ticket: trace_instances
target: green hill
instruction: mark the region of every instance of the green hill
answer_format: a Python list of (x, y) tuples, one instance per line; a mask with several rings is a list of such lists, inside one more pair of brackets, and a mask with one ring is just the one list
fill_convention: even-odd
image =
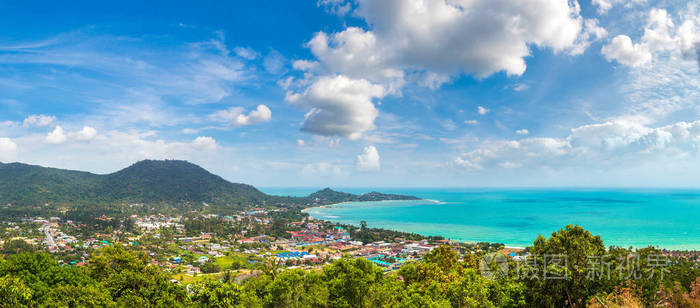
[(106, 176), (95, 191), (96, 196), (107, 197), (108, 200), (127, 200), (135, 202), (152, 203), (156, 202), (177, 203), (187, 202), (192, 203), (200, 203), (242, 205), (257, 203), (263, 203), (271, 198), (251, 185), (229, 182), (194, 164), (185, 161), (169, 160), (162, 161), (144, 160), (117, 172)]
[(282, 197), (267, 195), (250, 185), (230, 182), (192, 163), (176, 160), (143, 160), (112, 174), (101, 175), (85, 172), (43, 167), (18, 163), (0, 164), (0, 204), (11, 204), (15, 206), (70, 205), (88, 204), (93, 205), (106, 205), (130, 203), (167, 204), (176, 206), (186, 204), (199, 206), (205, 203), (215, 206), (238, 207), (267, 205), (274, 206), (306, 206), (347, 201), (370, 201), (394, 199), (418, 199), (410, 196), (388, 195), (374, 192), (362, 195), (356, 195), (325, 189), (305, 197)]
[(313, 202), (320, 203), (337, 203), (342, 202), (365, 201), (399, 200), (419, 200), (419, 198), (413, 196), (409, 196), (392, 194), (385, 194), (377, 192), (372, 192), (359, 195), (336, 191), (329, 188), (324, 189), (311, 194), (307, 197)]

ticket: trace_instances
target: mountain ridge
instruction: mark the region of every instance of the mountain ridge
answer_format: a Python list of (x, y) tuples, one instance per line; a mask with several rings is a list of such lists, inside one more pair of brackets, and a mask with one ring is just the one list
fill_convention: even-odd
[(269, 195), (248, 184), (230, 182), (193, 163), (181, 160), (142, 160), (116, 172), (105, 174), (96, 174), (88, 172), (38, 166), (21, 163), (0, 163), (0, 204), (8, 204), (24, 206), (35, 206), (47, 204), (60, 205), (93, 203), (91, 204), (158, 203), (181, 205), (186, 204), (198, 206), (205, 203), (215, 205), (237, 208), (255, 205), (284, 206), (309, 206), (350, 201), (405, 200), (419, 199), (412, 196), (385, 194), (374, 192), (358, 195), (335, 191), (328, 188), (320, 190), (306, 197), (286, 197)]

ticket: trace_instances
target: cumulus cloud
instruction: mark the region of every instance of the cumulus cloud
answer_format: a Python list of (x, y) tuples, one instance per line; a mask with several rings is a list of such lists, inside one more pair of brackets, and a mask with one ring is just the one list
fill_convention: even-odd
[(300, 147), (304, 146), (307, 143), (302, 139), (297, 139), (297, 145)]
[(369, 145), (371, 146), (366, 146), (363, 150), (361, 154), (356, 157), (356, 166), (357, 170), (362, 171), (378, 171), (380, 168), (380, 156), (375, 146)]
[(260, 103), (256, 109), (252, 111), (247, 115), (242, 114), (237, 116), (234, 122), (237, 126), (249, 125), (256, 124), (264, 122), (268, 122), (271, 118), (271, 110), (266, 106)]
[(360, 138), (364, 132), (374, 129), (374, 121), (379, 113), (372, 102), (376, 98), (382, 98), (386, 93), (385, 89), (379, 85), (373, 84), (363, 79), (353, 79), (340, 75), (331, 77), (326, 76), (318, 78), (302, 93), (287, 92), (285, 100), (293, 105), (305, 110), (309, 110), (305, 115), (305, 120), (301, 130), (312, 133), (327, 136), (339, 136), (354, 139)]
[(530, 132), (526, 129), (518, 129), (520, 130), (516, 130), (516, 134), (521, 135), (528, 135), (529, 133)]
[(654, 128), (642, 125), (635, 121), (621, 120), (613, 120), (607, 122), (585, 125), (573, 129), (567, 138), (529, 138), (516, 141), (512, 140), (486, 141), (479, 144), (477, 149), (464, 153), (453, 160), (454, 165), (475, 172), (492, 168), (511, 168), (515, 167), (542, 168), (574, 167), (579, 166), (586, 168), (605, 168), (625, 163), (655, 163), (667, 161), (697, 159), (700, 146), (700, 121), (690, 122), (679, 122), (671, 125)]
[(210, 119), (217, 122), (223, 122), (228, 123), (233, 126), (241, 126), (257, 124), (270, 121), (272, 115), (271, 111), (266, 105), (260, 104), (247, 115), (243, 114), (245, 110), (241, 107), (231, 107), (228, 109), (218, 111), (210, 115)]
[(700, 21), (700, 15), (694, 17), (692, 13), (683, 16), (683, 21), (679, 27), (676, 27), (671, 17), (666, 10), (654, 8), (649, 11), (647, 20), (643, 35), (637, 43), (634, 43), (630, 37), (626, 35), (619, 35), (613, 38), (611, 42), (607, 45), (603, 46), (601, 52), (610, 63), (614, 60), (624, 65), (634, 67), (644, 66), (649, 63), (658, 55), (672, 53), (676, 53), (693, 60), (697, 60), (697, 45), (700, 40), (700, 31), (696, 23)]
[(64, 143), (67, 139), (62, 127), (60, 126), (56, 126), (54, 130), (51, 132), (49, 132), (45, 138), (45, 142), (53, 144), (60, 144)]
[(54, 123), (57, 117), (53, 116), (46, 115), (40, 114), (42, 115), (31, 115), (27, 117), (23, 120), (23, 127), (27, 128), (30, 127), (34, 126), (43, 127), (48, 126)]
[(218, 149), (219, 146), (216, 141), (212, 137), (204, 136), (200, 136), (198, 137), (192, 141), (192, 146), (197, 149), (202, 150), (214, 150)]
[(477, 120), (467, 120), (463, 122), (466, 124), (471, 125), (475, 125), (479, 124), (479, 121)]
[(482, 115), (486, 115), (490, 110), (482, 106), (478, 106), (477, 109), (478, 114)]
[(582, 42), (580, 37), (584, 32), (584, 20), (579, 13), (580, 9), (576, 1), (546, 0), (533, 0), (516, 2), (505, 0), (452, 1), (410, 0), (393, 0), (381, 1), (359, 0), (354, 14), (367, 22), (372, 29), (350, 27), (340, 32), (329, 34), (320, 31), (308, 44), (312, 52), (327, 69), (357, 78), (366, 78), (376, 82), (400, 78), (405, 70), (414, 70), (453, 74), (464, 73), (484, 77), (503, 70), (509, 75), (521, 75), (526, 69), (524, 58), (530, 55), (529, 45), (549, 48), (556, 52), (569, 52)]
[(96, 137), (97, 133), (96, 129), (93, 128), (88, 126), (84, 126), (80, 131), (70, 134), (70, 137), (78, 141), (88, 141), (93, 139)]
[(646, 46), (639, 44), (633, 44), (631, 39), (625, 35), (618, 35), (607, 45), (602, 47), (601, 52), (609, 62), (615, 60), (621, 64), (634, 67), (641, 66), (651, 61), (652, 57), (651, 53)]
[[(310, 92), (320, 83), (326, 83), (339, 77), (383, 88), (357, 98), (364, 103), (349, 104), (346, 99), (326, 95), (322, 108), (311, 107), (311, 112), (307, 114), (304, 129), (313, 133), (357, 138), (361, 132), (372, 129), (376, 111), (371, 103), (373, 98), (381, 98), (387, 95), (400, 95), (407, 82), (432, 89), (437, 89), (457, 76), (464, 74), (484, 78), (498, 72), (504, 72), (510, 76), (521, 76), (526, 68), (525, 58), (531, 55), (530, 48), (534, 46), (558, 53), (580, 54), (592, 42), (606, 35), (606, 31), (594, 20), (586, 20), (580, 14), (580, 9), (576, 1), (554, 0), (530, 0), (513, 2), (509, 0), (393, 0), (380, 1), (360, 0), (356, 1), (322, 0), (318, 4), (330, 9), (349, 8), (353, 15), (364, 20), (368, 27), (347, 27), (341, 31), (330, 33), (322, 31), (315, 34), (306, 44), (316, 59), (293, 61), (293, 68), (304, 72), (304, 78), (297, 81), (297, 86), (309, 88), (287, 96), (288, 101), (302, 100), (300, 96)], [(286, 90), (295, 83), (288, 79), (282, 84)], [(333, 117), (339, 119), (338, 123), (331, 124)], [(351, 109), (352, 114), (341, 114)]]
[(0, 138), (0, 160), (3, 161), (7, 161), (12, 160), (15, 158), (18, 147), (16, 143), (15, 143), (9, 138), (8, 138), (2, 137), (4, 138)]
[(89, 126), (85, 126), (79, 131), (66, 133), (61, 126), (56, 126), (54, 130), (48, 133), (44, 139), (45, 143), (56, 144), (62, 144), (69, 140), (80, 141), (89, 141), (94, 139), (97, 135), (97, 130)]

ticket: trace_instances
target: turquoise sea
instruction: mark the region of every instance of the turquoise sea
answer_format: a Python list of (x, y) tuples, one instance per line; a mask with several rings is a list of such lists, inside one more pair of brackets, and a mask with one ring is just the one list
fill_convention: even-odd
[[(389, 193), (412, 195), (425, 199), (418, 201), (396, 201), (344, 203), (322, 208), (309, 209), (308, 213), (313, 217), (336, 222), (358, 225), (364, 219), (369, 226), (430, 235), (439, 235), (452, 239), (472, 242), (483, 241), (504, 243), (508, 246), (523, 247), (530, 245), (539, 234), (548, 235), (568, 224), (578, 224), (595, 234), (601, 235), (606, 245), (643, 247), (651, 245), (669, 249), (700, 249), (700, 190), (664, 189), (453, 189), (341, 188), (336, 189), (342, 191), (362, 193), (374, 190)], [(283, 188), (271, 188), (263, 190), (270, 194), (299, 196), (307, 195), (317, 189)]]

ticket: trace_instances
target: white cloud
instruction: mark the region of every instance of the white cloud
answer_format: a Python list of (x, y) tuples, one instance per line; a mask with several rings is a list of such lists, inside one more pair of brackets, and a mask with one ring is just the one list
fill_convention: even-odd
[(338, 15), (339, 16), (343, 16), (350, 12), (352, 8), (351, 2), (344, 0), (318, 0), (317, 6), (325, 8), (329, 13)]
[(592, 3), (597, 6), (598, 6), (598, 12), (599, 14), (603, 14), (607, 12), (612, 6), (611, 0), (592, 0)]
[(93, 128), (88, 126), (84, 126), (83, 129), (77, 132), (73, 133), (69, 135), (72, 139), (74, 139), (78, 141), (88, 141), (94, 139), (97, 134), (97, 131)]
[(282, 54), (275, 50), (271, 50), (265, 57), (263, 60), (263, 66), (267, 72), (274, 74), (279, 74), (283, 72), (287, 60)]
[(192, 146), (197, 149), (202, 150), (215, 150), (219, 148), (219, 146), (215, 140), (211, 137), (204, 136), (200, 136), (198, 137), (192, 141)]
[(382, 98), (386, 93), (383, 87), (362, 79), (353, 79), (340, 75), (332, 77), (321, 77), (316, 80), (302, 93), (288, 92), (285, 98), (286, 101), (302, 109), (309, 110), (305, 115), (305, 120), (301, 130), (312, 133), (327, 136), (339, 136), (357, 140), (365, 132), (375, 128), (374, 121), (379, 114), (372, 100), (376, 98)]
[(473, 172), (478, 172), (485, 169), (524, 167), (531, 170), (545, 168), (572, 168), (579, 167), (594, 173), (596, 168), (600, 171), (608, 171), (607, 169), (624, 165), (635, 168), (641, 165), (667, 164), (669, 162), (680, 163), (684, 161), (694, 161), (699, 158), (700, 140), (700, 121), (690, 122), (678, 122), (671, 125), (654, 128), (642, 125), (633, 121), (613, 120), (606, 122), (581, 126), (573, 129), (567, 138), (530, 138), (517, 141), (513, 140), (484, 141), (478, 145), (477, 149), (464, 153), (453, 160), (453, 164)]
[(477, 109), (478, 114), (482, 115), (486, 115), (490, 110), (482, 106), (478, 106)]
[(81, 170), (87, 170), (100, 173), (113, 172), (139, 160), (148, 159), (183, 159), (197, 163), (207, 168), (214, 166), (220, 166), (220, 162), (231, 157), (230, 149), (219, 145), (213, 138), (202, 136), (184, 141), (165, 140), (158, 137), (156, 131), (123, 131), (111, 130), (109, 131), (101, 132), (89, 142), (70, 142), (69, 138), (63, 145), (57, 146), (43, 142), (46, 136), (35, 134), (18, 137), (13, 139), (21, 153), (21, 160), (26, 163)]
[(236, 118), (244, 112), (244, 108), (235, 106), (227, 109), (218, 111), (208, 116), (213, 121), (220, 122), (224, 122), (233, 124)]
[(241, 126), (257, 124), (267, 122), (271, 119), (271, 110), (267, 106), (260, 104), (247, 115), (243, 114), (245, 110), (241, 107), (230, 107), (229, 109), (217, 111), (209, 116), (210, 119), (217, 122), (224, 122), (234, 126)]
[(235, 126), (240, 126), (256, 124), (270, 121), (271, 117), (271, 110), (266, 106), (260, 103), (256, 109), (252, 111), (247, 115), (240, 114), (236, 118), (234, 122)]
[(256, 59), (259, 55), (256, 51), (250, 48), (244, 47), (236, 47), (235, 49), (234, 47), (234, 52), (240, 57), (248, 60), (252, 60)]
[(478, 125), (479, 123), (479, 121), (477, 120), (468, 120), (464, 121), (465, 124), (472, 125)]
[(624, 65), (635, 67), (641, 66), (651, 61), (652, 55), (645, 45), (637, 44), (633, 44), (630, 38), (625, 35), (618, 35), (607, 45), (602, 47), (601, 52), (610, 63), (614, 60)]
[(61, 126), (56, 126), (55, 129), (47, 134), (44, 140), (46, 143), (55, 144), (62, 144), (69, 140), (78, 141), (89, 141), (94, 139), (97, 135), (97, 131), (93, 128), (88, 126), (84, 126), (80, 131), (66, 133)]
[(509, 169), (518, 168), (522, 167), (522, 164), (510, 162), (508, 161), (506, 161), (501, 163), (498, 165), (502, 168)]
[(446, 119), (446, 120), (440, 122), (441, 126), (445, 129), (451, 131), (455, 130), (457, 129), (457, 125), (454, 121), (450, 119)]
[(528, 135), (529, 133), (530, 132), (526, 129), (518, 129), (520, 130), (516, 130), (516, 134), (521, 135)]
[[(292, 68), (304, 71), (300, 86), (309, 88), (300, 92), (307, 93), (320, 82), (342, 76), (348, 80), (355, 80), (382, 87), (382, 91), (361, 98), (362, 104), (339, 103), (339, 99), (327, 97), (322, 108), (312, 108), (306, 116), (305, 130), (310, 132), (356, 138), (364, 131), (374, 128), (373, 121), (377, 113), (371, 103), (373, 98), (381, 98), (387, 95), (400, 95), (407, 81), (435, 90), (456, 76), (467, 74), (482, 78), (498, 72), (513, 76), (522, 75), (526, 68), (525, 58), (531, 55), (530, 48), (534, 46), (560, 53), (579, 54), (592, 42), (606, 35), (606, 31), (594, 20), (586, 20), (581, 15), (577, 1), (553, 0), (530, 0), (513, 2), (509, 0), (391, 0), (380, 1), (360, 0), (355, 2), (336, 0), (322, 0), (317, 3), (325, 7), (351, 4), (352, 14), (366, 21), (367, 28), (349, 27), (335, 33), (317, 32), (306, 45), (316, 60), (295, 60)], [(287, 94), (287, 101), (300, 99), (301, 94)], [(285, 90), (293, 84), (288, 78), (283, 84)], [(340, 119), (339, 123), (332, 123), (332, 118)], [(354, 113), (349, 115), (341, 114), (349, 110)]]
[(314, 178), (319, 177), (334, 177), (343, 176), (345, 173), (344, 168), (338, 165), (328, 162), (320, 162), (318, 163), (313, 163), (307, 164), (303, 166), (300, 172), (302, 176), (310, 177)]
[(329, 71), (345, 74), (354, 78), (363, 78), (378, 82), (402, 78), (403, 71), (426, 71), (453, 75), (464, 73), (484, 77), (503, 70), (509, 75), (521, 75), (526, 69), (524, 58), (530, 55), (529, 45), (550, 48), (556, 52), (569, 52), (579, 44), (584, 30), (584, 19), (580, 16), (578, 4), (574, 1), (548, 0), (534, 0), (514, 2), (507, 0), (448, 1), (442, 0), (391, 0), (381, 1), (359, 0), (354, 14), (363, 19), (371, 26), (370, 30), (352, 27), (331, 35), (320, 31), (308, 44), (312, 52)]
[(26, 127), (36, 126), (43, 127), (48, 126), (54, 123), (57, 117), (53, 116), (46, 115), (40, 114), (42, 115), (31, 115), (27, 117), (23, 120), (23, 127), (28, 128)]
[(517, 84), (517, 85), (513, 87), (513, 90), (517, 92), (525, 91), (525, 90), (529, 89), (529, 85), (521, 83), (522, 84)]
[(363, 152), (356, 157), (356, 168), (360, 171), (378, 171), (380, 168), (380, 157), (376, 147), (371, 145), (367, 146), (363, 149)]
[(614, 6), (624, 3), (627, 8), (631, 7), (632, 5), (644, 3), (647, 1), (645, 0), (592, 0), (592, 4), (598, 7), (598, 14), (604, 14), (608, 12)]
[[(39, 89), (48, 87), (59, 89), (59, 95), (63, 95), (94, 112), (85, 116), (96, 122), (108, 122), (112, 128), (123, 128), (135, 123), (151, 126), (167, 125), (182, 121), (189, 115), (181, 111), (179, 105), (201, 104), (218, 102), (232, 93), (235, 86), (255, 76), (254, 68), (246, 66), (240, 57), (229, 55), (222, 33), (215, 33), (211, 39), (154, 50), (143, 49), (143, 40), (139, 38), (93, 34), (78, 31), (60, 34), (43, 42), (28, 42), (19, 46), (2, 46), (11, 52), (0, 54), (0, 63), (11, 66), (30, 65), (50, 65), (52, 69), (48, 76), (41, 76), (31, 72), (22, 77), (35, 88)], [(38, 115), (27, 119), (27, 125), (34, 123), (50, 125), (47, 116)], [(76, 75), (76, 69), (82, 73)]]
[(53, 131), (48, 133), (45, 139), (45, 142), (53, 144), (60, 144), (64, 143), (67, 139), (61, 126), (56, 126), (54, 130)]
[(584, 30), (578, 38), (576, 44), (571, 48), (570, 53), (574, 55), (582, 54), (588, 47), (592, 42), (598, 41), (602, 39), (608, 35), (607, 30), (600, 26), (597, 19), (588, 19), (584, 21)]
[(301, 147), (305, 145), (305, 141), (302, 139), (297, 139), (297, 144), (300, 148)]
[[(700, 31), (695, 24), (700, 19), (700, 15), (694, 16), (690, 13), (683, 17), (683, 21), (679, 27), (675, 27), (673, 20), (666, 10), (662, 9), (653, 8), (649, 12), (643, 35), (638, 43), (633, 43), (631, 38), (626, 35), (618, 35), (607, 45), (602, 47), (601, 52), (609, 62), (615, 60), (620, 63), (628, 66), (635, 67), (643, 66), (651, 62), (655, 57), (672, 53), (679, 54), (685, 57), (694, 60), (700, 60), (696, 58), (698, 49), (697, 48), (700, 41)], [(692, 6), (689, 5), (688, 11), (692, 11)]]
[(2, 137), (4, 138), (0, 138), (0, 161), (9, 161), (15, 159), (18, 148), (17, 144), (13, 142), (10, 138), (8, 138)]

